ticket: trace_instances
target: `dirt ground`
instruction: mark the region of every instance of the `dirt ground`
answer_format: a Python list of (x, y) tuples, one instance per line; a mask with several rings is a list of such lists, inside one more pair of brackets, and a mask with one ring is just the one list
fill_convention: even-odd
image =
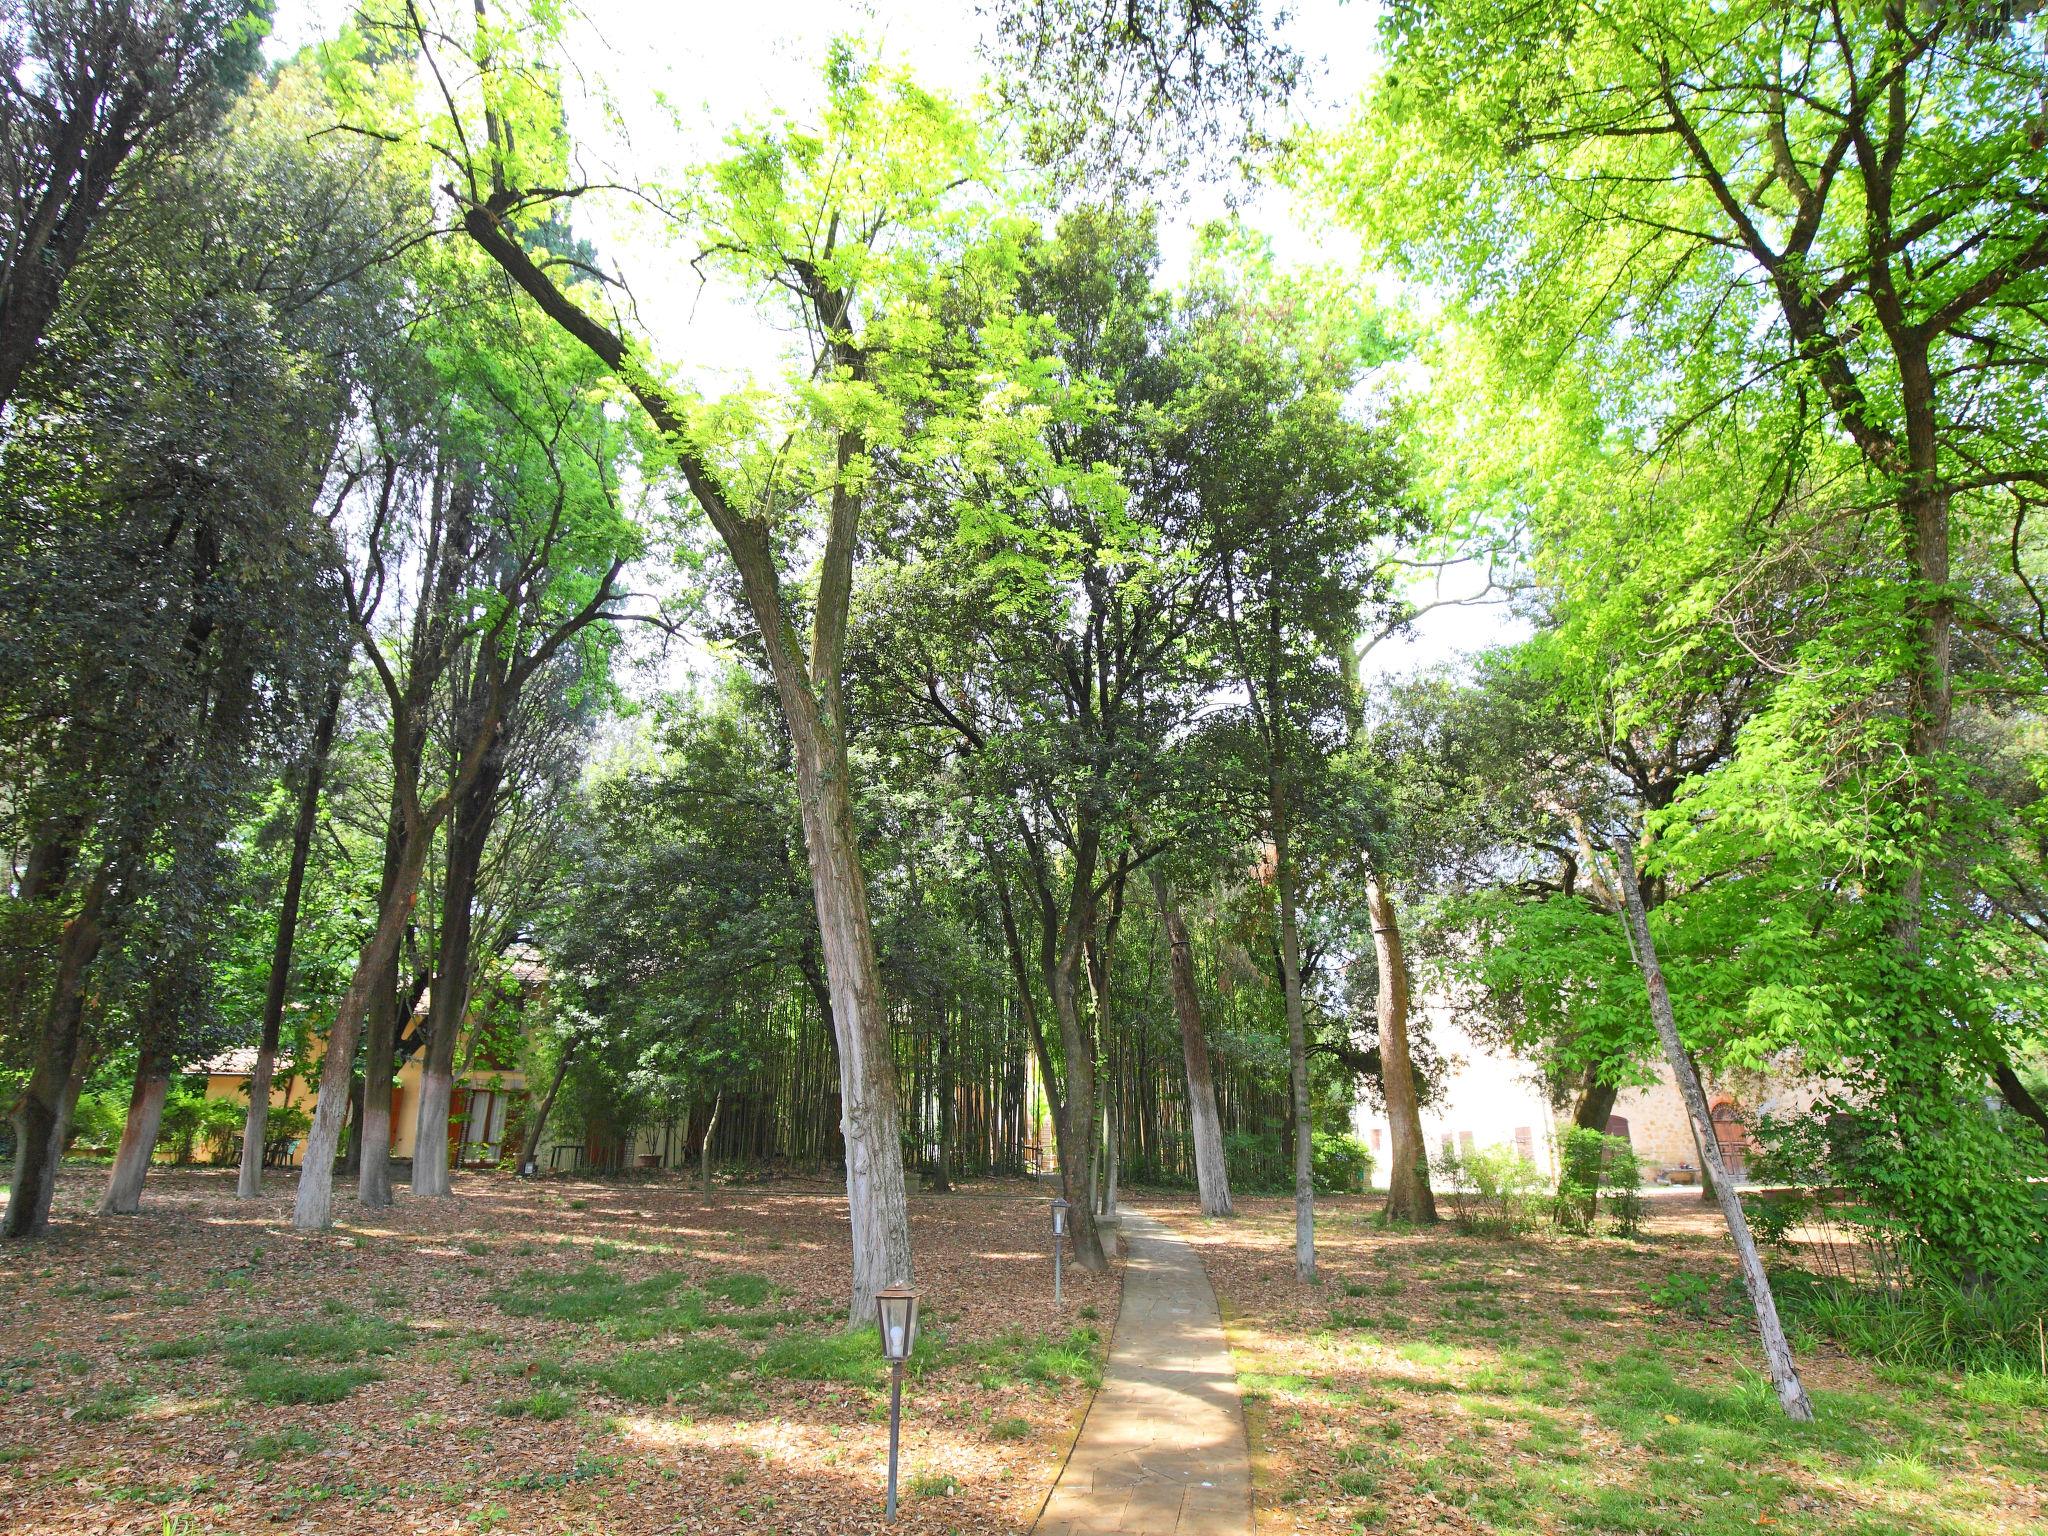
[[(685, 1181), (612, 1182), (460, 1175), (454, 1200), (400, 1202), (376, 1214), (341, 1201), (333, 1233), (309, 1236), (291, 1231), (289, 1178), (258, 1203), (235, 1201), (232, 1172), (154, 1172), (139, 1218), (86, 1218), (103, 1174), (67, 1171), (49, 1241), (8, 1255), (0, 1277), (0, 1530), (9, 1533), (497, 1532), (540, 1535), (861, 1531), (881, 1525), (887, 1393), (873, 1338), (842, 1333), (849, 1257), (843, 1198), (822, 1184), (724, 1186), (707, 1202)], [(1104, 1354), (1121, 1282), (1068, 1270), (1064, 1309), (1053, 1309), (1045, 1197), (1018, 1181), (911, 1201), (924, 1339), (905, 1389), (902, 1529), (909, 1533), (1025, 1532), (1050, 1488)]]
[(1776, 1407), (1717, 1214), (1689, 1197), (1653, 1200), (1641, 1241), (1535, 1233), (1508, 1240), (1380, 1228), (1376, 1200), (1338, 1199), (1319, 1204), (1319, 1285), (1294, 1280), (1290, 1201), (1245, 1199), (1234, 1221), (1205, 1221), (1181, 1203), (1150, 1206), (1199, 1247), (1221, 1301), (1245, 1398), (1255, 1466), (1259, 1536), (1309, 1531), (1682, 1533), (1686, 1536), (2039, 1536), (2048, 1530), (2048, 1380), (2000, 1373), (1972, 1376), (1872, 1365), (1794, 1330), (1794, 1343), (1819, 1422), (1793, 1426)]

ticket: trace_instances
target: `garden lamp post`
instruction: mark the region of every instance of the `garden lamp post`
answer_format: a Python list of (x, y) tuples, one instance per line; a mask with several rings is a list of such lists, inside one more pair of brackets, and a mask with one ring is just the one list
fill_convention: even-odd
[(1051, 1203), (1054, 1255), (1055, 1283), (1055, 1301), (1056, 1307), (1062, 1303), (1062, 1266), (1064, 1242), (1066, 1233), (1069, 1203), (1065, 1198), (1055, 1197)]
[(903, 1367), (913, 1353), (918, 1324), (918, 1292), (907, 1287), (893, 1286), (880, 1290), (876, 1296), (881, 1347), (891, 1371), (887, 1484), (885, 1521), (892, 1523), (896, 1516), (900, 1430), (900, 1404)]

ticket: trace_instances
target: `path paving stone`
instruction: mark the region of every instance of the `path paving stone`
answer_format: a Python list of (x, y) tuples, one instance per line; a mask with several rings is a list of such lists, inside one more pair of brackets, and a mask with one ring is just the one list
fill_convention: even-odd
[(1238, 1386), (1207, 1273), (1193, 1249), (1150, 1216), (1125, 1208), (1121, 1230), (1128, 1249), (1120, 1313), (1105, 1380), (1083, 1424), (1078, 1442), (1033, 1530), (1035, 1536), (1248, 1536), (1252, 1528), (1249, 1460)]

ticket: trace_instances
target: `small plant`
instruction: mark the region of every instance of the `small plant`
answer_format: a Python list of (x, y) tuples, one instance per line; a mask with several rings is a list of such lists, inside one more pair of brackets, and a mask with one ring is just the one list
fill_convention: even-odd
[(1681, 1271), (1667, 1276), (1648, 1290), (1651, 1301), (1661, 1308), (1703, 1318), (1709, 1314), (1714, 1281), (1709, 1276)]
[(994, 1421), (989, 1430), (990, 1438), (1001, 1441), (1019, 1441), (1029, 1438), (1032, 1432), (1032, 1426), (1029, 1420), (1020, 1416), (1007, 1416)]
[(960, 1492), (962, 1487), (961, 1480), (950, 1474), (921, 1473), (912, 1478), (910, 1485), (911, 1494), (922, 1497), (950, 1497)]
[(383, 1372), (370, 1366), (349, 1366), (334, 1370), (320, 1370), (299, 1366), (286, 1361), (262, 1361), (245, 1370), (243, 1388), (246, 1395), (256, 1401), (279, 1404), (327, 1404), (341, 1401), (358, 1387), (382, 1378)]
[(505, 1398), (494, 1405), (494, 1411), (501, 1416), (512, 1418), (527, 1418), (540, 1421), (555, 1421), (566, 1417), (575, 1409), (575, 1400), (570, 1394), (555, 1387), (542, 1387), (524, 1395)]
[(248, 1443), (248, 1453), (252, 1458), (262, 1461), (277, 1461), (287, 1456), (312, 1454), (321, 1448), (322, 1442), (317, 1435), (299, 1426), (288, 1426), (280, 1431), (255, 1435)]
[(1456, 1225), (1463, 1231), (1496, 1238), (1519, 1236), (1532, 1228), (1538, 1219), (1539, 1199), (1545, 1180), (1536, 1165), (1511, 1147), (1496, 1146), (1467, 1151), (1448, 1149), (1431, 1162), (1432, 1185), (1449, 1200)]

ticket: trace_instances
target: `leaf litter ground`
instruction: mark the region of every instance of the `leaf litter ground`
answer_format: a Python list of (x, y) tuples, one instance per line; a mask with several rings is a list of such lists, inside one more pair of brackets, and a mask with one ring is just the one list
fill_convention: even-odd
[[(0, 1276), (0, 1530), (16, 1536), (82, 1532), (191, 1536), (289, 1531), (605, 1536), (615, 1533), (842, 1532), (880, 1527), (887, 1387), (873, 1335), (843, 1331), (849, 1253), (843, 1194), (816, 1180), (722, 1187), (708, 1200), (677, 1178), (611, 1181), (460, 1175), (454, 1200), (411, 1200), (374, 1212), (342, 1200), (333, 1233), (305, 1236), (290, 1229), (290, 1179), (254, 1203), (234, 1200), (232, 1172), (155, 1170), (139, 1218), (88, 1218), (103, 1173), (79, 1168), (64, 1175), (51, 1239), (10, 1253)], [(901, 1529), (907, 1534), (1025, 1532), (1050, 1487), (1100, 1368), (1121, 1282), (1068, 1269), (1065, 1307), (1052, 1307), (1045, 1197), (1017, 1180), (910, 1202), (925, 1337), (906, 1384)]]

